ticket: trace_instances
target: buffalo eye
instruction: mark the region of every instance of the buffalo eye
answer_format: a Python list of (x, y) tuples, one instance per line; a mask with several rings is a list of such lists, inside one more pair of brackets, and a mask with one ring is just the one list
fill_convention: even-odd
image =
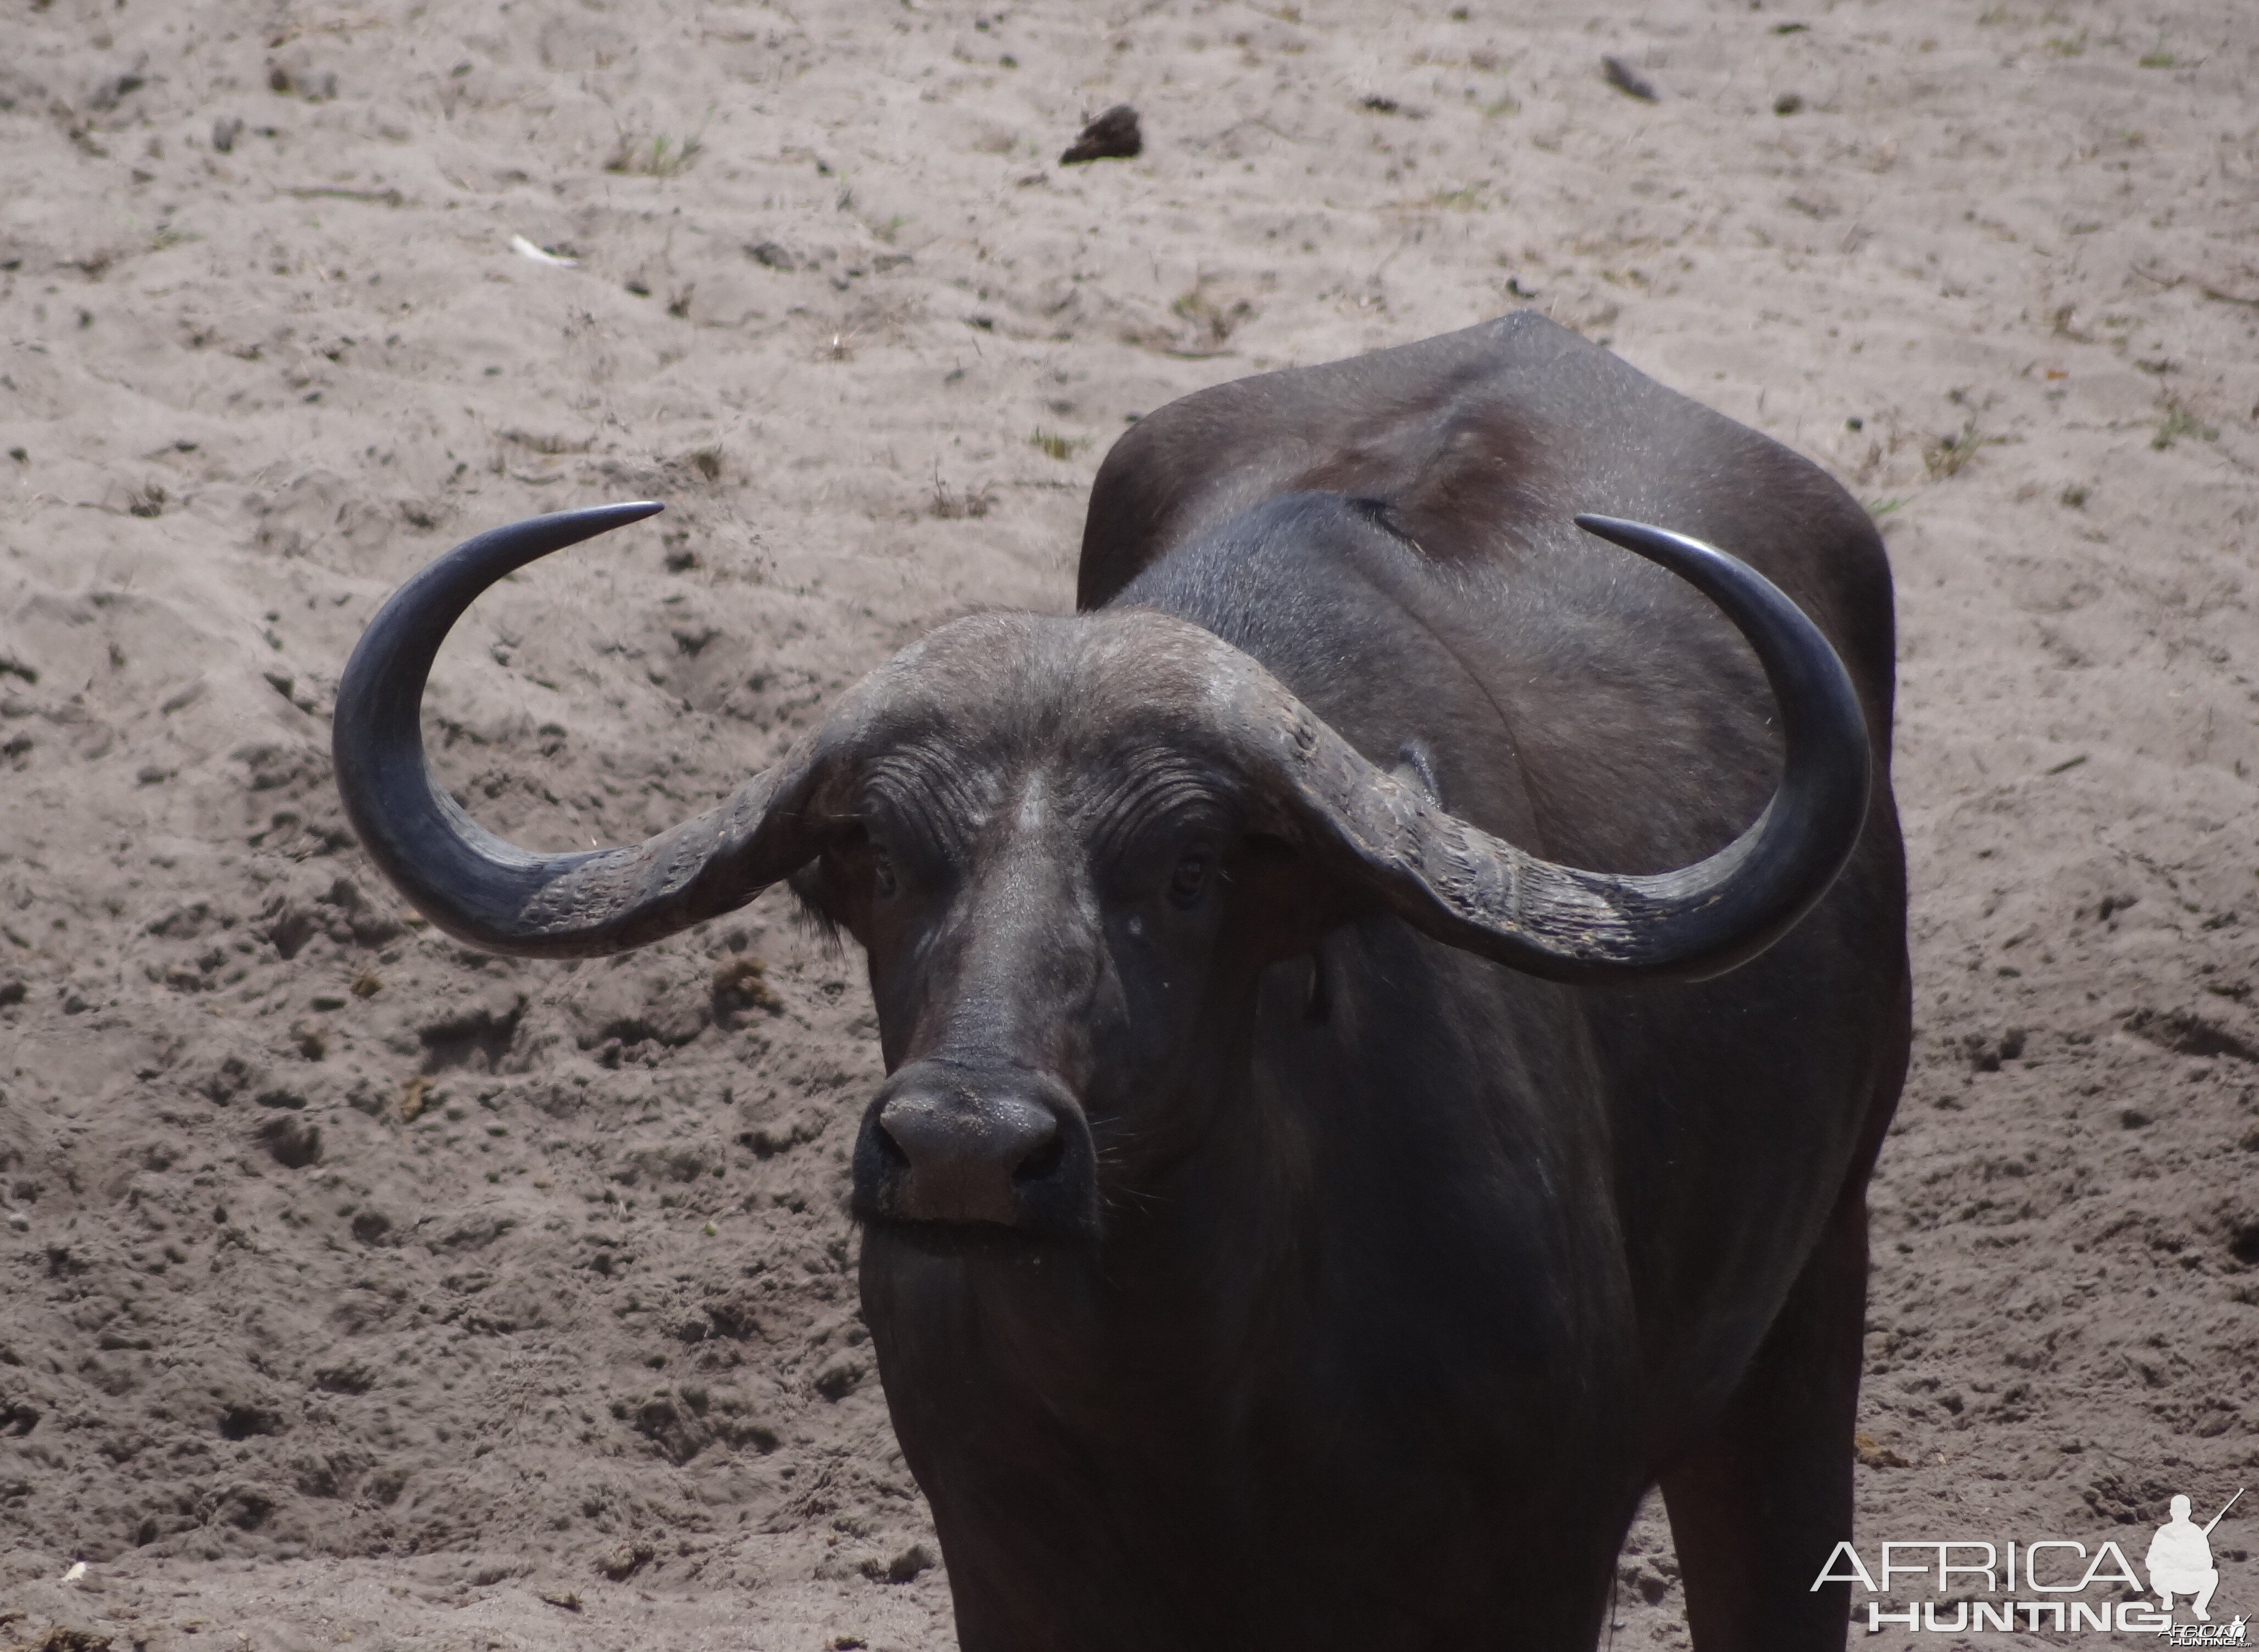
[(872, 870), (873, 896), (881, 899), (888, 898), (895, 894), (898, 886), (890, 852), (883, 846), (874, 843), (867, 847)]
[(1207, 884), (1213, 869), (1215, 857), (1213, 850), (1204, 845), (1188, 850), (1180, 856), (1172, 872), (1170, 883), (1170, 895), (1179, 905), (1189, 906), (1198, 899)]

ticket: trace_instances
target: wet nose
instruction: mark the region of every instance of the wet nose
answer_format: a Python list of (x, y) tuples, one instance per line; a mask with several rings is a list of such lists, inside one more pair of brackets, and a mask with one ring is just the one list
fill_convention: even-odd
[(1013, 1223), (1018, 1214), (1014, 1178), (1056, 1146), (1059, 1134), (1056, 1118), (1032, 1101), (1015, 1096), (974, 1096), (922, 1090), (894, 1096), (880, 1107), (877, 1128), (895, 1145), (907, 1163), (905, 1214), (914, 1218)]
[(855, 1204), (859, 1216), (894, 1221), (992, 1224), (1010, 1228), (1045, 1229), (1080, 1226), (1095, 1197), (1087, 1133), (1069, 1098), (1036, 1074), (973, 1074), (935, 1064), (919, 1064), (895, 1075), (867, 1114), (854, 1158)]

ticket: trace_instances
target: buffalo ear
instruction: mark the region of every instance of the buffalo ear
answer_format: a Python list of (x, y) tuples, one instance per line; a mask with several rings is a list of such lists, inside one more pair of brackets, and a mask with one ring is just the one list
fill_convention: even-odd
[(1258, 964), (1265, 965), (1313, 951), (1328, 933), (1366, 913), (1386, 909), (1383, 902), (1368, 890), (1361, 879), (1345, 879), (1309, 847), (1279, 834), (1253, 831), (1242, 838), (1230, 870), (1236, 903), (1243, 911), (1242, 929), (1256, 941)]
[(795, 901), (795, 920), (816, 936), (823, 946), (831, 954), (842, 953), (850, 929), (845, 893), (837, 887), (835, 865), (830, 856), (821, 853), (788, 876), (785, 883)]

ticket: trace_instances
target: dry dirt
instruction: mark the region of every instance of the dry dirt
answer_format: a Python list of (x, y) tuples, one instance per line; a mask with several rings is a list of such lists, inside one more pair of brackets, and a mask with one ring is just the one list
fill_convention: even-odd
[[(856, 1312), (844, 1159), (877, 1062), (859, 967), (797, 933), (778, 900), (618, 963), (519, 966), (468, 954), (403, 914), (346, 834), (327, 775), (325, 712), (357, 630), (394, 584), (467, 532), (563, 505), (656, 495), (665, 518), (543, 564), (482, 602), (443, 659), (429, 707), (439, 766), (489, 825), (547, 848), (636, 837), (700, 808), (774, 755), (841, 686), (938, 620), (982, 604), (1065, 609), (1087, 483), (1127, 418), (1221, 379), (1415, 339), (1530, 304), (1828, 466), (1871, 505), (1895, 559), (1903, 647), (1897, 773), (1915, 877), (1916, 1065), (1878, 1179), (1861, 1538), (2146, 1535), (2176, 1490), (2208, 1509), (2259, 1475), (2259, 635), (2253, 616), (2259, 396), (2259, 32), (2245, 0), (1872, 0), (1270, 5), (495, 0), (0, 0), (0, 1643), (131, 1648), (947, 1648), (952, 1636), (928, 1515), (894, 1449)], [(1666, 1531), (1651, 1507), (1626, 1551), (1616, 1646), (1686, 1644)], [(1143, 113), (1144, 156), (1061, 168), (1082, 119), (1122, 100)], [(2259, 1508), (2214, 1535), (2228, 1610), (2259, 1607)], [(1602, 75), (1607, 53), (1657, 92), (1642, 102)]]

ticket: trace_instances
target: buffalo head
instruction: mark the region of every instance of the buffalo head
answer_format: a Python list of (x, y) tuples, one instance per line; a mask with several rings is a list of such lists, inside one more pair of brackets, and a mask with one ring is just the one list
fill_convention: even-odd
[(1728, 969), (1771, 944), (1819, 898), (1849, 853), (1865, 809), (1870, 755), (1855, 693), (1827, 642), (1781, 593), (1747, 566), (1698, 542), (1638, 524), (1583, 517), (1583, 525), (1688, 579), (1723, 609), (1756, 649), (1782, 712), (1785, 765), (1775, 798), (1738, 839), (1692, 867), (1646, 877), (1586, 872), (1540, 859), (1444, 813), (1416, 776), (1370, 762), (1249, 657), (1184, 619), (1134, 606), (1065, 618), (994, 614), (957, 621), (901, 652), (853, 687), (783, 759), (708, 812), (638, 846), (545, 857), (516, 849), (472, 823), (427, 773), (417, 719), (422, 690), (443, 637), (482, 589), (535, 558), (658, 510), (646, 503), (563, 513), (499, 529), (464, 543), (409, 581), (373, 620), (341, 680), (334, 727), (336, 771), (350, 819), (373, 858), (435, 924), (476, 946), (521, 956), (580, 957), (622, 951), (739, 907), (779, 880), (866, 950), (888, 1077), (865, 1114), (854, 1156), (858, 1217), (944, 1237), (987, 1232), (1080, 1239), (1203, 1127), (1171, 1107), (1244, 1055), (1245, 1005), (1258, 974), (1360, 910), (1382, 906), (1433, 937), (1531, 973), (1573, 982), (1700, 977)]

